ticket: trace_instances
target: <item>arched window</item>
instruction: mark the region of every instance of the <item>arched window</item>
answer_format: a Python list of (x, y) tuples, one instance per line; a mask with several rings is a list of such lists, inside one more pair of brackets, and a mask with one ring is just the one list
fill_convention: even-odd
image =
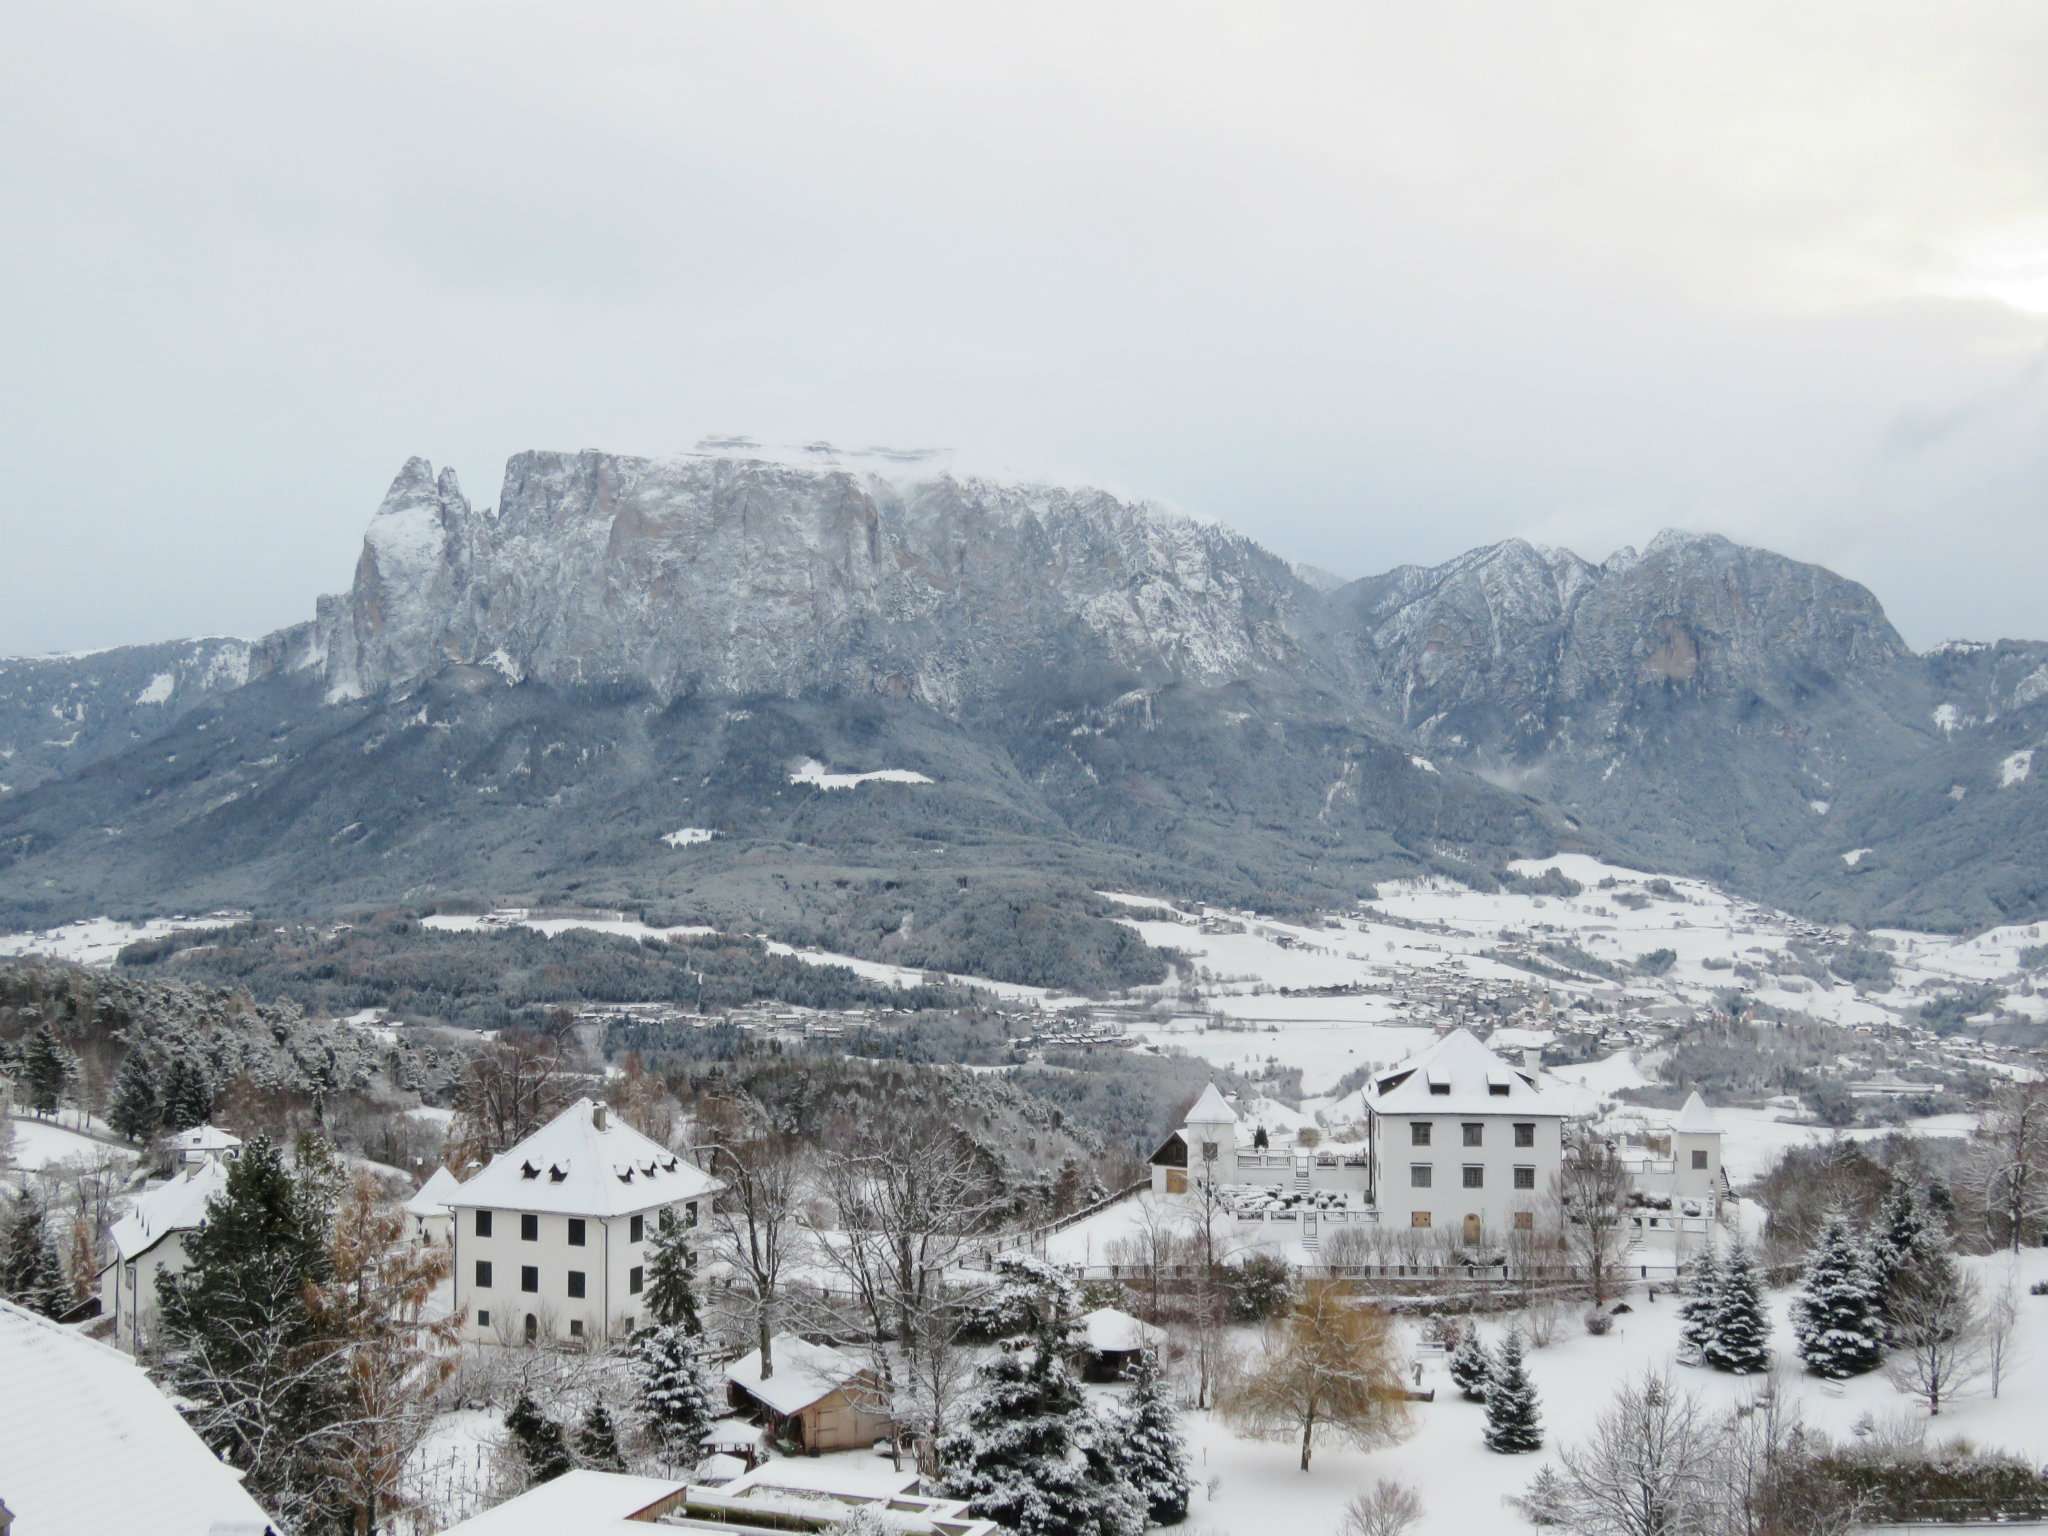
[(530, 1312), (525, 1315), (524, 1328), (524, 1337), (527, 1344), (531, 1345), (537, 1342), (538, 1332), (538, 1325), (536, 1316)]

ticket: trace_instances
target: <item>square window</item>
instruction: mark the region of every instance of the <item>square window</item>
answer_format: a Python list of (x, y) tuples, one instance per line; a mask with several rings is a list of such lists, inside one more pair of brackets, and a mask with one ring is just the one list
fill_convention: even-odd
[(538, 1266), (521, 1266), (521, 1291), (527, 1293), (538, 1293), (539, 1289)]
[(1411, 1165), (1411, 1188), (1424, 1189), (1431, 1188), (1433, 1184), (1433, 1169), (1430, 1164)]
[(1428, 1211), (1416, 1211), (1411, 1213), (1411, 1227), (1421, 1229), (1431, 1228), (1432, 1224), (1432, 1213)]
[(1484, 1187), (1484, 1170), (1482, 1166), (1474, 1165), (1465, 1165), (1462, 1170), (1462, 1187), (1466, 1189), (1479, 1189)]
[(1535, 1169), (1531, 1166), (1516, 1166), (1513, 1171), (1513, 1187), (1518, 1190), (1533, 1190), (1535, 1186)]
[(490, 1326), (491, 1315), (489, 1309), (479, 1309), (476, 1315), (476, 1323), (479, 1328), (486, 1328)]
[(1691, 1153), (1691, 1168), (1696, 1171), (1705, 1171), (1708, 1166), (1708, 1155), (1706, 1149), (1694, 1149)]
[(480, 1288), (490, 1288), (492, 1284), (492, 1266), (490, 1261), (478, 1260), (475, 1265), (475, 1285)]
[(584, 1336), (584, 1325), (582, 1319), (572, 1319), (569, 1324), (570, 1336), (574, 1338), (580, 1338)]
[(1535, 1143), (1535, 1125), (1531, 1122), (1515, 1122), (1514, 1127), (1514, 1145), (1518, 1148), (1532, 1148)]
[(629, 1335), (635, 1330), (635, 1316), (632, 1314), (625, 1314), (623, 1320), (623, 1327), (625, 1332)]
[(474, 1234), (480, 1238), (488, 1238), (492, 1236), (492, 1212), (488, 1210), (476, 1210), (475, 1215)]
[(1463, 1145), (1467, 1147), (1479, 1147), (1483, 1145), (1483, 1123), (1467, 1122), (1462, 1124), (1462, 1137)]
[(1432, 1145), (1432, 1126), (1430, 1122), (1411, 1122), (1411, 1146), (1426, 1147)]
[(1525, 1231), (1533, 1230), (1533, 1213), (1528, 1211), (1515, 1211), (1512, 1218), (1513, 1226), (1516, 1230)]
[(568, 1218), (568, 1241), (571, 1246), (586, 1246), (586, 1224), (584, 1218)]
[(580, 1271), (570, 1271), (567, 1276), (568, 1282), (568, 1296), (573, 1299), (582, 1299), (585, 1295), (585, 1273)]
[(642, 1266), (633, 1266), (629, 1272), (629, 1294), (641, 1294), (643, 1287), (644, 1272)]
[(630, 1218), (629, 1229), (629, 1241), (636, 1243), (643, 1241), (644, 1235), (644, 1217), (640, 1215), (635, 1215)]
[(1219, 1142), (1213, 1141), (1204, 1141), (1201, 1145), (1201, 1160), (1205, 1162), (1216, 1162), (1219, 1158)]
[(538, 1240), (538, 1217), (534, 1213), (521, 1214), (521, 1241), (532, 1242)]

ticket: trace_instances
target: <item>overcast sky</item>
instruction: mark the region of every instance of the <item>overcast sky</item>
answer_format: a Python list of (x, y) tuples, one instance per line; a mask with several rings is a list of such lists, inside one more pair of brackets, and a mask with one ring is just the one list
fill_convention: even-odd
[(494, 502), (505, 457), (527, 446), (668, 453), (712, 432), (951, 447), (972, 466), (1091, 482), (1228, 522), (1286, 554), (1352, 577), (1519, 533), (1598, 557), (1670, 525), (1715, 530), (1827, 564), (1872, 586), (1910, 641), (2048, 633), (2048, 4), (1920, 4), (1185, 4), (524, 5), (64, 3), (18, 8), (0, 57), (0, 454), (0, 651), (29, 652), (281, 627), (348, 583), (366, 519), (406, 455), (454, 464), (475, 501)]

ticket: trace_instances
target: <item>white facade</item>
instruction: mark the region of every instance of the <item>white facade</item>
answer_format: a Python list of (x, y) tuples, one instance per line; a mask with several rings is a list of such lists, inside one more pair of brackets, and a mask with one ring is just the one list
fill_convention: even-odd
[(102, 1316), (114, 1320), (113, 1339), (123, 1348), (137, 1352), (151, 1332), (157, 1307), (156, 1275), (160, 1272), (181, 1273), (188, 1263), (184, 1235), (204, 1225), (207, 1204), (226, 1189), (227, 1169), (218, 1159), (209, 1158), (181, 1168), (168, 1182), (137, 1197), (128, 1212), (114, 1224), (110, 1235), (118, 1256), (100, 1271), (97, 1283)]
[(686, 1228), (701, 1228), (719, 1185), (695, 1165), (611, 1116), (604, 1104), (582, 1098), (447, 1196), (453, 1229), (455, 1301), (464, 1312), (466, 1337), (510, 1343), (599, 1342), (625, 1336), (646, 1319), (646, 1272), (661, 1211), (672, 1209)]

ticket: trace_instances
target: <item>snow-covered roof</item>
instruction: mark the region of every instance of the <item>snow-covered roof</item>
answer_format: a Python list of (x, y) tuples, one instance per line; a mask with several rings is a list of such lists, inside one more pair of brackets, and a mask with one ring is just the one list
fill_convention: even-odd
[(113, 1224), (110, 1235), (118, 1251), (120, 1263), (131, 1261), (173, 1232), (196, 1229), (203, 1224), (209, 1201), (226, 1190), (228, 1172), (225, 1164), (210, 1155), (199, 1162), (180, 1169), (168, 1182), (135, 1198), (128, 1212)]
[(591, 1536), (649, 1532), (653, 1527), (632, 1517), (685, 1490), (681, 1481), (578, 1468), (543, 1483), (444, 1532), (442, 1536), (557, 1536), (565, 1531)]
[(221, 1152), (242, 1147), (242, 1139), (225, 1130), (210, 1124), (201, 1124), (176, 1133), (172, 1139), (175, 1149), (181, 1153), (198, 1152)]
[(421, 1187), (405, 1204), (405, 1211), (417, 1217), (436, 1217), (450, 1214), (447, 1201), (461, 1186), (461, 1182), (445, 1165), (437, 1168)]
[(448, 1207), (502, 1209), (600, 1217), (642, 1211), (677, 1201), (707, 1198), (724, 1186), (690, 1161), (632, 1128), (598, 1101), (583, 1097), (516, 1145), (496, 1156), (487, 1166), (443, 1198)]
[(1187, 1115), (1184, 1124), (1236, 1123), (1238, 1116), (1212, 1081), (1207, 1086)]
[(760, 1378), (761, 1357), (758, 1348), (727, 1367), (724, 1378), (781, 1415), (793, 1415), (835, 1391), (867, 1368), (864, 1359), (827, 1346), (810, 1343), (793, 1334), (781, 1334), (772, 1338), (773, 1374), (765, 1381)]
[(21, 1308), (0, 1300), (0, 1448), (0, 1492), (23, 1533), (181, 1532), (199, 1536), (261, 1536), (274, 1526), (231, 1470), (192, 1431), (172, 1404), (130, 1357)]
[(1674, 1131), (1685, 1134), (1720, 1134), (1720, 1129), (1700, 1093), (1694, 1091), (1689, 1096), (1674, 1123)]
[(1084, 1333), (1088, 1348), (1097, 1353), (1123, 1353), (1154, 1347), (1164, 1342), (1164, 1331), (1118, 1309), (1106, 1307), (1081, 1315), (1074, 1325)]
[(1507, 1062), (1479, 1042), (1468, 1029), (1455, 1029), (1416, 1055), (1375, 1075), (1366, 1095), (1366, 1102), (1377, 1114), (1505, 1114), (1565, 1117), (1571, 1109), (1547, 1095), (1531, 1072)]

